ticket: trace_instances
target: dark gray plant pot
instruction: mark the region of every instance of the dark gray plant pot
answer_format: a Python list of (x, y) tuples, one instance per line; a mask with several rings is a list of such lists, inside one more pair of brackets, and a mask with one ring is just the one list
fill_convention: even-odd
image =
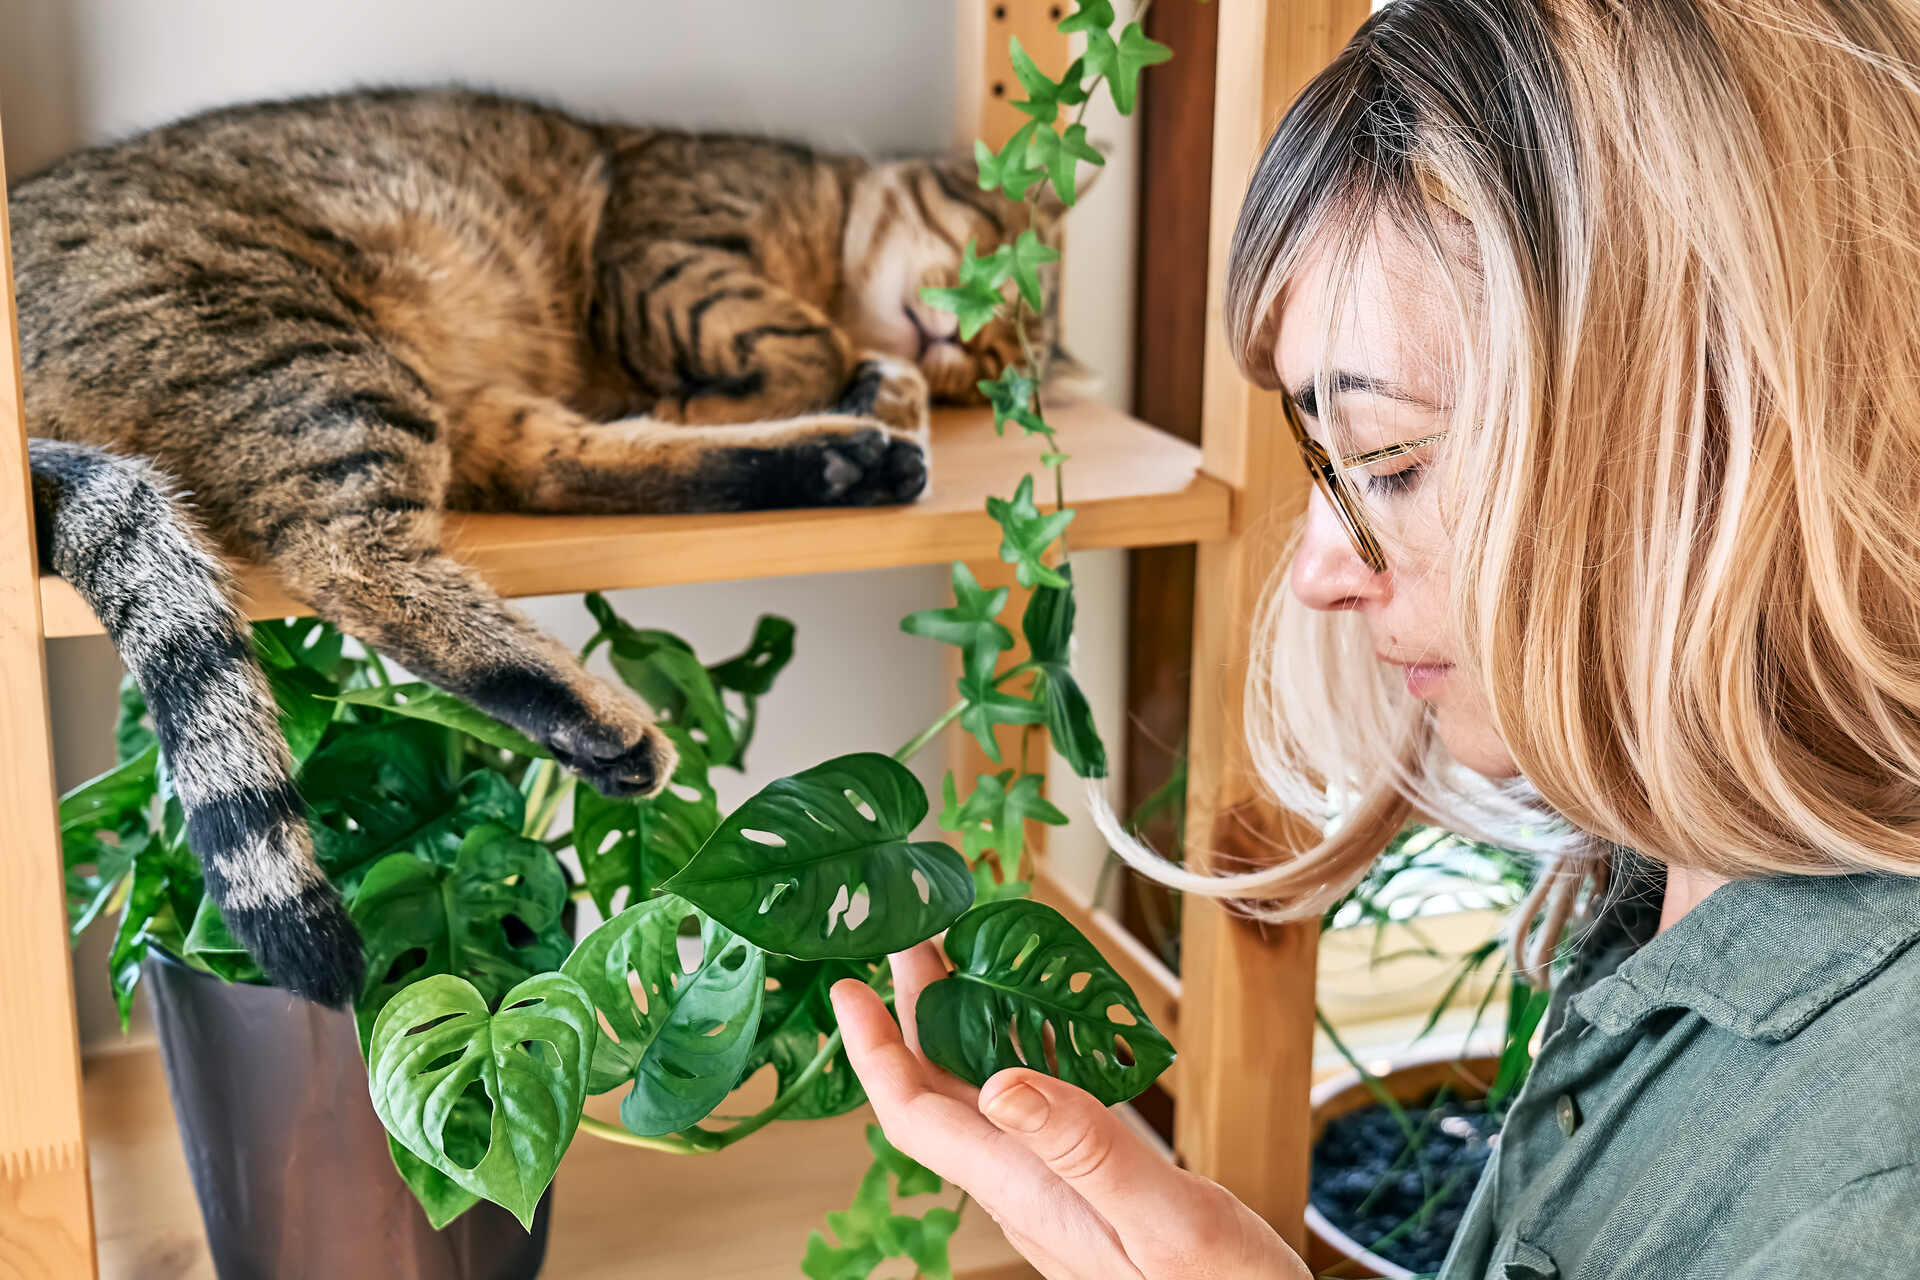
[(544, 1260), (552, 1191), (541, 1202), (529, 1234), (508, 1211), (484, 1200), (437, 1233), (392, 1164), (384, 1130), (373, 1110), (351, 1016), (298, 999), (278, 988), (224, 983), (154, 948), (144, 966), (172, 1102), (217, 1274), (223, 1280), (338, 1280), (342, 1277), (379, 1277), (383, 1280), (532, 1280)]

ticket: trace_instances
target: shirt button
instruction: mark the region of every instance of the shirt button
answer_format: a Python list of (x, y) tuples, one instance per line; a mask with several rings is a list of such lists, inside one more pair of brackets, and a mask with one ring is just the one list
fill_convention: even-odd
[(1559, 1128), (1565, 1136), (1570, 1137), (1574, 1134), (1579, 1122), (1577, 1107), (1571, 1095), (1561, 1094), (1557, 1100), (1555, 1108)]

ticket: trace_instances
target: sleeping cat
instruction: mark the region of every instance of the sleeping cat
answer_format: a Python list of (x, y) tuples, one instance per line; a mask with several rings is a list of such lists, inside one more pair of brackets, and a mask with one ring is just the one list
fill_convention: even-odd
[(651, 795), (669, 778), (673, 749), (629, 693), (589, 673), (442, 547), (445, 509), (665, 513), (911, 501), (926, 484), (928, 396), (968, 400), (1030, 341), (1052, 348), (1051, 305), (1025, 336), (998, 320), (966, 342), (918, 290), (951, 283), (970, 237), (984, 254), (1030, 224), (1051, 240), (1059, 208), (1020, 206), (976, 187), (970, 160), (873, 162), (763, 139), (597, 124), (528, 101), (449, 90), (364, 92), (219, 110), (64, 160), (11, 193), (28, 429), (43, 561), (81, 590), (147, 694), (215, 897), (231, 930), (283, 985), (329, 1004), (350, 999), (360, 979), (359, 945), (337, 897), (314, 864), (284, 750), (220, 567), (193, 529), (199, 521), (225, 549), (268, 566), (297, 600), (428, 680), (527, 733), (603, 794)]

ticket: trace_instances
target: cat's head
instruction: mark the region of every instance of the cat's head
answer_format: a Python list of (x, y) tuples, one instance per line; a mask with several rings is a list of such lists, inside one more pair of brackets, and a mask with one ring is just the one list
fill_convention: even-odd
[[(1024, 205), (978, 186), (973, 159), (927, 158), (877, 164), (853, 186), (843, 248), (845, 279), (838, 320), (858, 344), (915, 361), (927, 378), (933, 397), (946, 402), (979, 403), (984, 399), (975, 385), (1021, 359), (1022, 344), (1009, 307), (966, 342), (959, 338), (957, 317), (922, 300), (922, 288), (955, 286), (965, 244), (971, 239), (983, 257), (1031, 226), (1045, 243), (1057, 247), (1064, 208), (1048, 184)], [(1085, 371), (1059, 347), (1059, 265), (1049, 264), (1038, 268), (1044, 304), (1038, 316), (1023, 308), (1029, 346), (1049, 362), (1049, 381), (1085, 376)], [(1083, 194), (1099, 170), (1084, 170), (1079, 189)], [(1004, 292), (1012, 300), (1015, 286), (1009, 280)]]

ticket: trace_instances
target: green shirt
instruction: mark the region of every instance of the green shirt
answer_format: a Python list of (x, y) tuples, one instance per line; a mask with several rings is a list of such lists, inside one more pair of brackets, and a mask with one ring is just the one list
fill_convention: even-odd
[(1622, 889), (1585, 933), (1548, 1006), (1544, 1038), (1438, 1277), (1442, 1280), (1592, 1280), (1602, 1278), (1920, 1278), (1920, 947), (1920, 876), (1765, 877), (1724, 884), (1656, 937), (1665, 873), (1659, 865), (1622, 849), (1614, 871)]

